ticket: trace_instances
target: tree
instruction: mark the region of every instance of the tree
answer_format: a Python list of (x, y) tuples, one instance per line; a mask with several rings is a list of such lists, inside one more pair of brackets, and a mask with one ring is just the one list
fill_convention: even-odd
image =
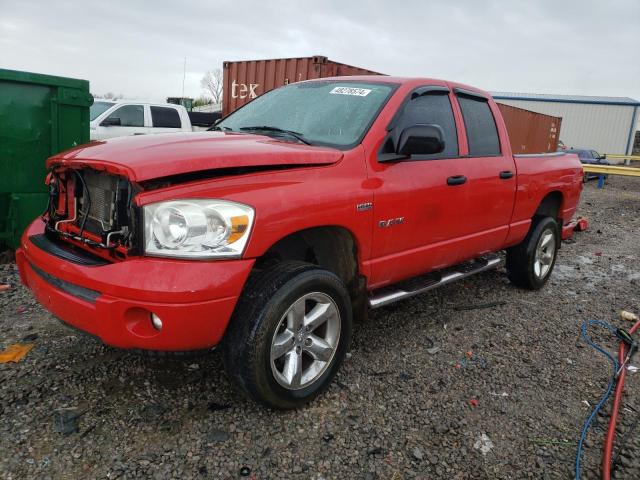
[(204, 96), (200, 96), (202, 97), (199, 97), (194, 100), (192, 105), (194, 108), (197, 107), (208, 105), (212, 103), (212, 100), (209, 98)]
[(216, 69), (212, 71), (207, 71), (201, 81), (201, 87), (210, 95), (212, 99), (214, 104), (220, 104), (222, 100), (223, 86), (223, 77), (221, 69)]
[(121, 94), (115, 94), (111, 92), (107, 92), (106, 94), (93, 94), (94, 99), (95, 98), (99, 98), (109, 100), (118, 100), (123, 98), (125, 97)]

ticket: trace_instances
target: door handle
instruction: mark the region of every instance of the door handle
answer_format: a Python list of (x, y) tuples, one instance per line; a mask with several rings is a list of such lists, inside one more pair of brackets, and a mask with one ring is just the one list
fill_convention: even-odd
[(463, 175), (458, 175), (456, 176), (452, 176), (447, 178), (447, 185), (452, 186), (461, 185), (467, 182), (467, 177)]
[(509, 179), (513, 177), (514, 173), (511, 171), (501, 171), (499, 175), (500, 179)]

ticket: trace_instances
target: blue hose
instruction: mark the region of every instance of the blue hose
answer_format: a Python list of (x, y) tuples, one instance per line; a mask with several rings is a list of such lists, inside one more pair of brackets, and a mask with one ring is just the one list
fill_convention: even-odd
[(593, 325), (598, 325), (610, 331), (615, 337), (616, 333), (616, 327), (606, 322), (598, 320), (587, 320), (582, 323), (581, 334), (582, 338), (592, 347), (609, 359), (613, 368), (613, 372), (607, 390), (585, 422), (583, 426), (577, 448), (575, 464), (575, 479), (580, 480), (581, 468), (581, 460), (583, 448), (583, 444), (588, 430), (593, 420), (598, 412), (610, 397), (613, 391), (615, 385), (618, 368), (618, 360), (608, 352), (591, 340), (587, 333), (587, 328)]

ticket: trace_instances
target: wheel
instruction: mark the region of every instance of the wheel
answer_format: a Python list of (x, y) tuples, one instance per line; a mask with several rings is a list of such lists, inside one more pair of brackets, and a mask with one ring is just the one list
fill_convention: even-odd
[(535, 290), (542, 288), (549, 278), (555, 264), (558, 249), (560, 245), (560, 238), (558, 224), (553, 218), (543, 217), (534, 220), (530, 229), (523, 242), (507, 250), (507, 268), (509, 279), (514, 285), (524, 288)]
[(222, 347), (225, 369), (232, 382), (251, 399), (273, 408), (284, 409), (296, 408), (310, 401), (327, 388), (342, 363), (350, 343), (352, 330), (352, 312), (349, 294), (343, 282), (335, 274), (307, 263), (287, 261), (251, 276), (240, 299), (224, 338)]

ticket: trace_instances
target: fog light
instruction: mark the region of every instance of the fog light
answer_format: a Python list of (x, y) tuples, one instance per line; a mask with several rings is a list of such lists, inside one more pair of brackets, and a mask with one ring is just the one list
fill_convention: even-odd
[(154, 328), (159, 331), (162, 329), (163, 325), (162, 321), (155, 313), (151, 313), (151, 322)]

